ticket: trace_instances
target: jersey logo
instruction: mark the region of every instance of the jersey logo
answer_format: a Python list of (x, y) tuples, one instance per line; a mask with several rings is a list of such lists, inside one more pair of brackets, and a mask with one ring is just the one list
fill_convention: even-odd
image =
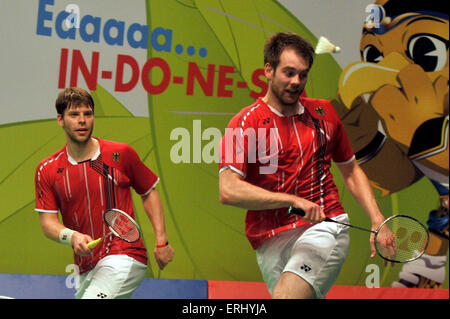
[(115, 162), (119, 162), (120, 160), (120, 152), (113, 152), (112, 157), (113, 161)]
[(64, 169), (65, 168), (58, 168), (57, 171), (57, 173), (63, 173)]
[(270, 118), (266, 118), (263, 120), (263, 124), (269, 124), (270, 122)]
[(314, 109), (317, 115), (322, 116), (326, 115), (325, 114), (324, 108), (321, 106), (319, 106)]

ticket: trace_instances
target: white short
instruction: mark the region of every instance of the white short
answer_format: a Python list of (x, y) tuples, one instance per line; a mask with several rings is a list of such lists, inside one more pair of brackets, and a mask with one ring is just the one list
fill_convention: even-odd
[[(349, 243), (349, 238), (348, 227), (332, 222), (323, 222), (317, 224), (301, 227), (280, 233), (266, 241), (256, 250), (257, 256), (257, 261), (264, 280), (271, 294), (282, 273), (288, 271), (296, 274), (304, 279), (313, 287), (317, 298), (324, 298), (327, 293), (336, 280), (347, 255)], [(348, 223), (348, 215), (345, 214), (332, 218), (338, 221)]]
[(88, 272), (84, 273), (80, 276), (80, 288), (75, 295), (75, 299), (109, 299), (130, 298), (132, 294), (141, 283), (145, 277), (147, 266), (131, 257), (124, 255), (110, 255), (100, 260), (94, 268)]

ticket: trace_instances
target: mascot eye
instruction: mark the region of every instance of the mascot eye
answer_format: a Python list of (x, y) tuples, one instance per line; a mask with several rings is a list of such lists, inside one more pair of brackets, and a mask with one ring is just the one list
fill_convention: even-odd
[(363, 61), (376, 63), (380, 62), (383, 58), (384, 57), (382, 53), (374, 46), (372, 45), (367, 45), (361, 53)]
[(427, 72), (439, 71), (445, 67), (447, 60), (448, 40), (439, 37), (434, 35), (421, 34), (413, 37), (409, 40), (406, 53), (415, 63), (419, 65)]

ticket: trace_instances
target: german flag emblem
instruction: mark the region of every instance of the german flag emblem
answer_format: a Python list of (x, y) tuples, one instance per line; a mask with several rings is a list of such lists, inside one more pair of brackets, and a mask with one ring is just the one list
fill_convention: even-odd
[(320, 116), (324, 116), (325, 114), (324, 108), (321, 106), (319, 106), (315, 108), (315, 110), (316, 114)]
[(115, 162), (119, 162), (120, 160), (120, 152), (113, 152), (112, 157), (113, 161)]

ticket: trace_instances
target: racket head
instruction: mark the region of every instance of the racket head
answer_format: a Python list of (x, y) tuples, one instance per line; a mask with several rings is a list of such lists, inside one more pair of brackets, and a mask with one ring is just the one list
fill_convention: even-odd
[(140, 228), (133, 218), (123, 211), (115, 208), (107, 209), (103, 214), (103, 218), (105, 223), (113, 234), (123, 240), (127, 242), (132, 243), (137, 242), (141, 237), (141, 232)]
[[(390, 217), (383, 222), (378, 228), (375, 233), (375, 247), (378, 254), (384, 259), (390, 262), (401, 263), (411, 262), (421, 257), (427, 248), (429, 243), (430, 237), (427, 228), (418, 220), (410, 216), (398, 214)], [(383, 229), (388, 228), (393, 233), (393, 237), (395, 248), (395, 252), (386, 248), (380, 244), (381, 240), (378, 236)]]

